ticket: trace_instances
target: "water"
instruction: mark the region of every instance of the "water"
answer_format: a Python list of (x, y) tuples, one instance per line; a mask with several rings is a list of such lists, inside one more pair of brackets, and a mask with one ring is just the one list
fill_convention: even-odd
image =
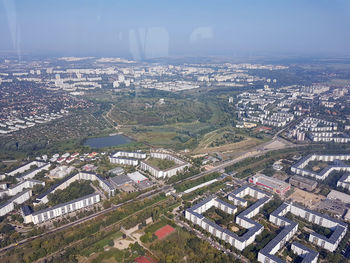
[(129, 138), (123, 135), (112, 135), (114, 136), (109, 136), (93, 138), (90, 138), (85, 141), (84, 146), (89, 146), (92, 148), (98, 148), (96, 149), (107, 147), (116, 146), (130, 143), (133, 141)]

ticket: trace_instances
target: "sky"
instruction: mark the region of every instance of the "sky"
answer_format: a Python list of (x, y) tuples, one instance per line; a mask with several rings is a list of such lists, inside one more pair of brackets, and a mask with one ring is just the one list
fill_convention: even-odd
[(350, 0), (185, 0), (143, 0), (31, 0), (0, 0), (0, 53), (9, 52), (20, 54), (28, 54), (74, 56), (102, 56), (125, 57), (136, 59), (144, 59), (173, 56), (217, 56), (262, 55), (281, 55), (334, 56), (350, 55)]

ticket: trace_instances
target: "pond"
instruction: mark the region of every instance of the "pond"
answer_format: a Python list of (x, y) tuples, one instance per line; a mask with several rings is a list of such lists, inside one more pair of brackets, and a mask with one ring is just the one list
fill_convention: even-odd
[(133, 141), (132, 139), (123, 135), (114, 135), (110, 136), (100, 137), (94, 138), (90, 138), (88, 139), (84, 142), (84, 146), (88, 146), (92, 148), (98, 148), (96, 149), (107, 147), (117, 146), (125, 144), (127, 144)]

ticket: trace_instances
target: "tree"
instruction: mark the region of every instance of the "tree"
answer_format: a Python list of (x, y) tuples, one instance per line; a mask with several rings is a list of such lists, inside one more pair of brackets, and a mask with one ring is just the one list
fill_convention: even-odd
[(114, 246), (114, 240), (110, 239), (112, 240), (109, 240), (108, 245), (112, 247)]
[(0, 233), (7, 234), (12, 233), (10, 232), (14, 231), (14, 227), (10, 224), (6, 224), (0, 229)]
[(153, 222), (157, 221), (159, 218), (160, 213), (158, 208), (154, 208), (156, 209), (153, 209), (152, 214), (152, 218)]

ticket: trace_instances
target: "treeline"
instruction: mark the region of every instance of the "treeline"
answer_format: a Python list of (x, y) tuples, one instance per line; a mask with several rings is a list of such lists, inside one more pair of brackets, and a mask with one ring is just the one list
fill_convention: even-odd
[(53, 193), (48, 195), (48, 198), (51, 205), (55, 205), (67, 202), (84, 196), (87, 195), (94, 193), (94, 189), (90, 186), (90, 181), (80, 180), (72, 183), (65, 189), (61, 190), (59, 189), (57, 190)]

